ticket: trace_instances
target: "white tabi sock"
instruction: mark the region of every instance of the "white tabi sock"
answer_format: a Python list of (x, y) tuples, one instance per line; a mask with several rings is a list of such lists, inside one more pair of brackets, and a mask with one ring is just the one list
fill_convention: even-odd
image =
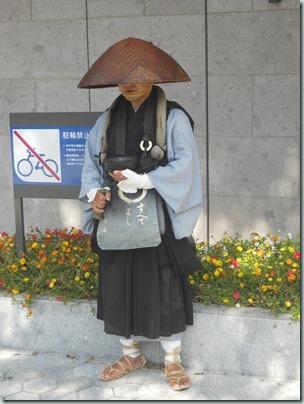
[(181, 363), (180, 353), (181, 351), (181, 340), (177, 340), (173, 341), (161, 341), (161, 344), (165, 352), (165, 364), (170, 363)]
[(129, 339), (120, 338), (120, 341), (122, 345), (123, 354), (126, 355), (133, 357), (131, 358), (135, 358), (138, 357), (140, 355), (139, 346), (139, 342), (135, 340)]

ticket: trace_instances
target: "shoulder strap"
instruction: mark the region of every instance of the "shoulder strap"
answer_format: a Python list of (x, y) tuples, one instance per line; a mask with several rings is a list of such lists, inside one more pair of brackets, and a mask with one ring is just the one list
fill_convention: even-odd
[(105, 117), (102, 129), (100, 130), (102, 131), (101, 138), (101, 150), (99, 158), (100, 160), (100, 164), (103, 164), (106, 157), (107, 147), (107, 139), (106, 132), (110, 122), (111, 114), (111, 109), (116, 106), (116, 105), (121, 97), (121, 95), (114, 100), (114, 101), (111, 105), (106, 111), (105, 113)]

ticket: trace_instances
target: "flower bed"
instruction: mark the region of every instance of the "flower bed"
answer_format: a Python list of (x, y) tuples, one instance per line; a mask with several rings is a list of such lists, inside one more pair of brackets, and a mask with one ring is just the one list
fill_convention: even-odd
[[(197, 254), (202, 263), (202, 270), (190, 275), (189, 279), (193, 292), (193, 301), (199, 303), (243, 307), (249, 306), (269, 309), (274, 313), (289, 312), (294, 320), (300, 319), (300, 239), (294, 240), (289, 236), (281, 238), (277, 235), (268, 235), (263, 237), (253, 232), (249, 239), (242, 239), (237, 234), (235, 238), (228, 237), (226, 233), (220, 241), (196, 243)], [(11, 296), (23, 294), (22, 305), (28, 309), (28, 316), (32, 314), (30, 306), (32, 299), (38, 296), (52, 296), (61, 301), (69, 301), (77, 299), (95, 299), (97, 294), (98, 280), (98, 256), (91, 252), (89, 236), (75, 228), (59, 230), (33, 230), (26, 235), (26, 253), (19, 257), (17, 255), (15, 235), (10, 235), (3, 231), (0, 237), (0, 289)]]

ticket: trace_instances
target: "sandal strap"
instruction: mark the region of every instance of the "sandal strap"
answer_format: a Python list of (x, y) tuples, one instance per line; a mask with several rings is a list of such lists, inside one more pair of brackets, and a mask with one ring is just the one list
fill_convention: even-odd
[(179, 367), (179, 369), (178, 370), (174, 370), (168, 371), (167, 368), (168, 365), (166, 365), (165, 369), (165, 373), (167, 377), (173, 376), (174, 374), (181, 373), (185, 374), (187, 376), (185, 369), (178, 363), (174, 363), (175, 365)]
[[(128, 373), (134, 370), (135, 369), (132, 365), (130, 361), (126, 355), (124, 355), (121, 359), (115, 362), (110, 365), (111, 369), (110, 372), (116, 370), (121, 372), (125, 374), (126, 373)], [(119, 365), (121, 369), (121, 370), (114, 367), (117, 365)], [(121, 361), (124, 359), (127, 363), (127, 364)]]

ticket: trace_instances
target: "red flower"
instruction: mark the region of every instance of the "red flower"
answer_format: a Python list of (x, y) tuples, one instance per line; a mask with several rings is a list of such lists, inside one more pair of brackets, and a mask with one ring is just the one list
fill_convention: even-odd
[(233, 298), (236, 300), (238, 300), (240, 296), (240, 293), (236, 291), (235, 291), (233, 295)]
[(235, 268), (238, 268), (239, 266), (238, 262), (234, 259), (233, 259), (231, 263)]
[(295, 260), (296, 259), (300, 259), (300, 252), (295, 252), (293, 256)]
[(2, 279), (0, 279), (0, 285), (1, 287), (4, 283)]
[(59, 296), (57, 296), (56, 299), (57, 301), (61, 301), (61, 297)]

